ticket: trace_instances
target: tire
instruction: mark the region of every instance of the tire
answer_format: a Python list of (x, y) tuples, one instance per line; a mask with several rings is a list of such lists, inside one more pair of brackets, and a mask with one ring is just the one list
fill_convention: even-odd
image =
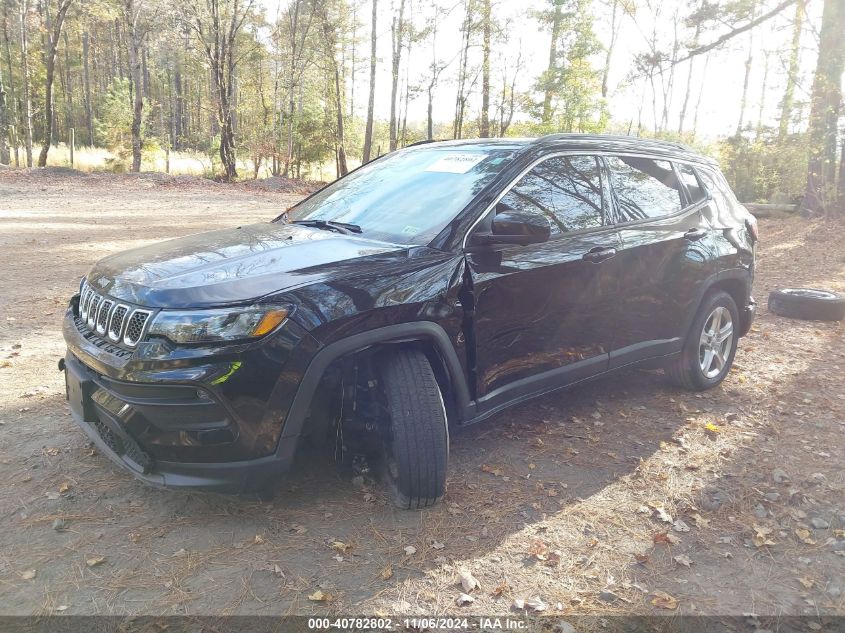
[(785, 317), (807, 320), (830, 321), (837, 321), (845, 319), (845, 295), (839, 294), (825, 290), (802, 288), (786, 288), (772, 291), (769, 295), (768, 304), (769, 311)]
[[(670, 361), (665, 368), (666, 375), (673, 384), (691, 391), (703, 391), (714, 387), (721, 383), (730, 370), (735, 356), (740, 325), (738, 308), (732, 297), (724, 291), (714, 291), (705, 296), (692, 323), (681, 353)], [(724, 321), (727, 316), (730, 320), (730, 335), (726, 333)], [(714, 318), (718, 313), (720, 334), (714, 334), (717, 323)]]
[(379, 371), (388, 418), (384, 430), (384, 476), (395, 504), (404, 509), (424, 508), (435, 504), (444, 496), (448, 461), (448, 432), (446, 412), (440, 390), (431, 366), (424, 353), (413, 349), (399, 349), (383, 357)]

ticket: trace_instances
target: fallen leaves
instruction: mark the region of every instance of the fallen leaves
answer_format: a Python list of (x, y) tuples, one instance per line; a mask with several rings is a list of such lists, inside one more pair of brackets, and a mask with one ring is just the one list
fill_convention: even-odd
[(318, 589), (318, 590), (314, 592), (308, 596), (308, 600), (315, 602), (329, 602), (334, 599), (332, 595), (323, 591)]
[(811, 533), (808, 529), (802, 528), (796, 528), (795, 533), (799, 540), (803, 543), (809, 545), (816, 545), (817, 542), (811, 537)]
[(382, 580), (386, 581), (393, 577), (394, 572), (392, 567), (393, 566), (389, 565), (382, 570), (379, 575)]
[(796, 580), (806, 589), (810, 589), (816, 584), (812, 579), (805, 577), (800, 577)]
[(663, 609), (672, 610), (677, 609), (679, 602), (677, 598), (663, 591), (657, 590), (652, 592), (652, 598), (650, 601), (653, 606)]
[(104, 556), (96, 556), (86, 560), (86, 565), (90, 568), (96, 567), (104, 563), (106, 559)]
[(21, 579), (26, 580), (32, 580), (36, 578), (37, 574), (37, 570), (35, 569), (24, 570), (20, 575)]
[(470, 571), (466, 569), (462, 569), (459, 574), (459, 580), (462, 587), (466, 593), (469, 593), (475, 589), (480, 587), (479, 581), (474, 577)]
[(481, 464), (481, 471), (496, 476), (502, 476), (503, 472), (501, 469), (492, 467), (486, 464)]
[(512, 605), (513, 609), (520, 610), (530, 609), (536, 612), (541, 612), (546, 610), (548, 606), (538, 595), (527, 600), (520, 598), (515, 599)]
[(415, 554), (417, 551), (416, 547), (412, 545), (408, 545), (403, 548), (404, 551), (407, 556), (411, 556)]
[(680, 543), (680, 538), (671, 533), (667, 532), (662, 532), (654, 535), (653, 540), (655, 544), (662, 543), (671, 545), (675, 545)]
[(686, 555), (680, 554), (681, 555), (674, 556), (673, 559), (676, 563), (688, 568), (691, 566), (692, 562), (690, 558)]
[(673, 523), (673, 519), (671, 515), (661, 506), (653, 506), (653, 511), (657, 514), (657, 518), (661, 521), (667, 523)]
[(765, 546), (778, 544), (769, 537), (773, 532), (772, 528), (756, 525), (753, 526), (755, 533), (752, 538), (752, 541), (755, 546), (759, 548)]
[(721, 427), (711, 422), (707, 422), (704, 426), (705, 431), (712, 434), (717, 434), (721, 433), (722, 429)]

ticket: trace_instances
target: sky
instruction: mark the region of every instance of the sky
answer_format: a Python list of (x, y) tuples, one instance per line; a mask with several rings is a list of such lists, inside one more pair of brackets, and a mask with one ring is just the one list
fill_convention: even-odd
[[(745, 68), (750, 46), (754, 60), (749, 86), (745, 119), (755, 125), (763, 102), (763, 124), (776, 125), (786, 76), (785, 58), (791, 38), (792, 9), (788, 8), (780, 15), (755, 29), (752, 38), (746, 32), (711, 54), (704, 74), (704, 56), (694, 61), (691, 104), (702, 94), (698, 122), (698, 134), (706, 139), (732, 134), (737, 127)], [(625, 82), (635, 54), (645, 51), (655, 23), (667, 48), (672, 43), (672, 13), (689, 14), (688, 2), (666, 0), (658, 5), (660, 13), (656, 20), (643, 0), (634, 20), (625, 16), (611, 66), (608, 103), (615, 127), (624, 131), (632, 120), (635, 131), (643, 87), (642, 82), (630, 87)], [(551, 36), (531, 16), (531, 10), (543, 7), (549, 0), (493, 0), (493, 12), (509, 33), (507, 44), (493, 43), (494, 65), (501, 59), (513, 61), (521, 50), (524, 70), (519, 74), (517, 90), (531, 90), (537, 76), (545, 69)], [(436, 48), (429, 42), (415, 44), (410, 57), (405, 56), (400, 74), (407, 73), (412, 86), (425, 84), (434, 52), (440, 61), (454, 60), (444, 72), (434, 100), (435, 121), (451, 122), (454, 113), (462, 15), (461, 0), (438, 0), (443, 7), (455, 7), (438, 24)], [(384, 119), (389, 117), (391, 36), (390, 25), (393, 13), (390, 0), (379, 0), (378, 39), (379, 70), (376, 80), (376, 117)], [(367, 93), (371, 0), (357, 0), (357, 18), (360, 24), (354, 91), (356, 113), (365, 114)], [(802, 41), (801, 70), (796, 101), (807, 101), (814, 62), (819, 4), (810, 0)], [(679, 109), (684, 97), (689, 61), (677, 66), (668, 127), (677, 130)], [(595, 0), (594, 32), (605, 46), (610, 38), (610, 12), (603, 0)], [(406, 0), (406, 10), (419, 25), (432, 11), (432, 0)], [(408, 122), (425, 121), (427, 103), (422, 91), (409, 105)], [(643, 126), (649, 129), (653, 126), (651, 95), (648, 91), (643, 110)], [(469, 117), (477, 117), (480, 105), (479, 84), (470, 102)], [(260, 0), (271, 17), (280, 3), (283, 8), (289, 0)], [(730, 24), (701, 37), (705, 44), (729, 29)], [(478, 45), (471, 53), (470, 64), (480, 64), (481, 51)], [(765, 95), (763, 99), (764, 59), (769, 58)], [(603, 53), (595, 57), (594, 66), (600, 70), (605, 60)], [(501, 82), (494, 66), (493, 86)], [(691, 38), (691, 31), (681, 34), (682, 40)], [(663, 107), (658, 93), (658, 115)], [(349, 84), (346, 97), (351, 96), (353, 87)]]

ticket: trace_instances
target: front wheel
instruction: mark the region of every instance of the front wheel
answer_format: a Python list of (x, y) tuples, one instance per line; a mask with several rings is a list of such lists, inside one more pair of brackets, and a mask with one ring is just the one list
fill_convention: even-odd
[(448, 436), (447, 419), (443, 399), (431, 365), (423, 352), (413, 349), (397, 349), (383, 357), (379, 367), (383, 395), (388, 417), (383, 426), (385, 478), (397, 506), (406, 509), (427, 507), (436, 504), (445, 493), (448, 458)]
[(683, 349), (680, 355), (670, 361), (666, 367), (666, 374), (673, 383), (688, 390), (701, 391), (717, 386), (725, 378), (733, 363), (737, 345), (737, 332), (739, 328), (739, 313), (735, 302), (729, 294), (723, 291), (715, 291), (705, 297), (691, 327)]

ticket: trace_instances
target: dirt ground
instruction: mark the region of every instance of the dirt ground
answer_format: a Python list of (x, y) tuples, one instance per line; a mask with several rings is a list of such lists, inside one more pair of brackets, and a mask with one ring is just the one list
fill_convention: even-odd
[[(762, 242), (755, 293), (762, 300), (758, 322), (741, 344), (733, 371), (721, 387), (697, 396), (667, 386), (660, 372), (631, 371), (521, 405), (454, 436), (446, 502), (422, 513), (393, 510), (376, 485), (356, 486), (321, 454), (309, 456), (269, 504), (250, 498), (151, 489), (119, 471), (94, 451), (69, 416), (56, 360), (65, 352), (59, 328), (66, 303), (89, 266), (103, 255), (156, 240), (273, 217), (296, 199), (295, 194), (181, 178), (85, 176), (59, 171), (28, 173), (0, 170), (0, 532), (0, 614), (505, 614), (521, 608), (542, 613), (845, 614), (845, 532), (845, 325), (787, 320), (766, 312), (767, 291), (782, 285), (809, 285), (845, 291), (843, 225), (794, 219), (761, 221)], [(462, 571), (478, 580), (471, 605), (458, 606)]]

